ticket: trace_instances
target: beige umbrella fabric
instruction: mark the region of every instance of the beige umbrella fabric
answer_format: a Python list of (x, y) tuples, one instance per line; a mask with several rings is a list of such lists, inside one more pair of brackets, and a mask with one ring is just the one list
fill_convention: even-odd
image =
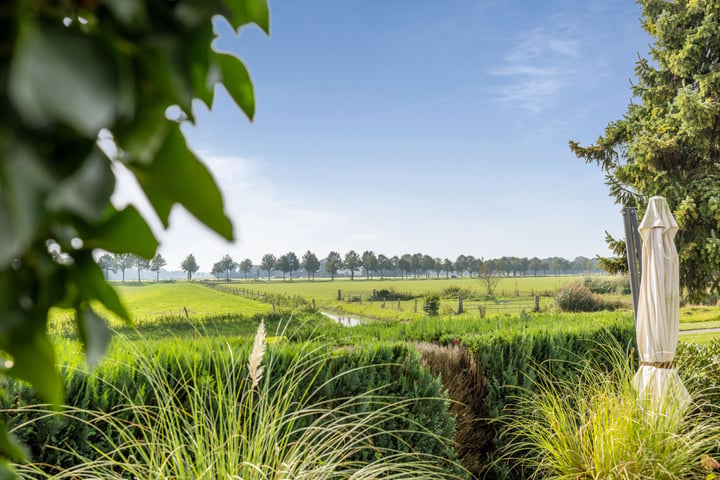
[(639, 226), (639, 231), (643, 241), (642, 254), (642, 270), (637, 315), (637, 343), (641, 365), (634, 379), (636, 389), (643, 396), (651, 398), (654, 405), (665, 404), (669, 399), (683, 406), (690, 396), (672, 364), (675, 355), (679, 333), (679, 262), (674, 240), (678, 227), (664, 197), (656, 196), (650, 198), (646, 212)]

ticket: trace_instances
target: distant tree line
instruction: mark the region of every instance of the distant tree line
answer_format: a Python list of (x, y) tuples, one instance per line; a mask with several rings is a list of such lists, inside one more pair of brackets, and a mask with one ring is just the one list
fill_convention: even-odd
[[(309, 250), (299, 258), (293, 251), (280, 256), (267, 252), (256, 265), (249, 257), (237, 263), (229, 254), (224, 255), (218, 262), (214, 263), (210, 272), (216, 279), (245, 278), (243, 279), (266, 277), (271, 280), (274, 271), (282, 274), (283, 281), (292, 279), (304, 271), (306, 278), (348, 276), (354, 281), (356, 274), (363, 274), (366, 279), (381, 278), (437, 278), (476, 277), (482, 279), (516, 276), (528, 276), (591, 273), (601, 273), (597, 260), (580, 256), (570, 260), (560, 257), (545, 258), (507, 257), (492, 259), (477, 258), (471, 255), (460, 255), (454, 260), (419, 253), (396, 256), (388, 256), (365, 250), (361, 255), (352, 249), (343, 255), (336, 251), (331, 251), (323, 260)], [(150, 260), (131, 254), (104, 254), (97, 261), (105, 272), (121, 273), (124, 282), (126, 269), (136, 269), (138, 282), (142, 271), (153, 271), (159, 280), (159, 272), (167, 263), (160, 253)], [(189, 254), (180, 265), (190, 281), (200, 268), (193, 254)]]

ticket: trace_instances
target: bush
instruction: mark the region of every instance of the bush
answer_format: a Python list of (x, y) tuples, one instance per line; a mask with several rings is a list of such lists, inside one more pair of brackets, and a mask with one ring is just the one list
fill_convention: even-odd
[(583, 284), (590, 289), (591, 292), (597, 294), (614, 294), (627, 295), (631, 294), (631, 289), (629, 276), (621, 276), (623, 277), (586, 278), (583, 280)]
[[(77, 368), (63, 368), (68, 406), (62, 415), (48, 415), (29, 387), (18, 382), (9, 382), (1, 401), (15, 434), (30, 448), (35, 465), (26, 468), (63, 469), (81, 465), (104, 468), (92, 462), (104, 451), (143, 459), (136, 465), (128, 458), (121, 468), (143, 468), (152, 464), (167, 469), (181, 464), (192, 469), (192, 458), (205, 458), (208, 467), (221, 478), (222, 461), (234, 462), (230, 450), (223, 456), (227, 444), (236, 449), (246, 448), (236, 443), (246, 440), (234, 434), (222, 440), (220, 433), (241, 431), (232, 421), (245, 422), (236, 408), (236, 400), (253, 393), (247, 391), (249, 346), (245, 342), (231, 344), (220, 340), (202, 338), (194, 342), (180, 341), (158, 343), (159, 348), (143, 341), (123, 345), (123, 352), (106, 360), (94, 375)], [(367, 432), (369, 443), (363, 447), (354, 436), (336, 437), (338, 446), (344, 442), (353, 449), (343, 459), (356, 465), (376, 465), (381, 458), (430, 458), (444, 470), (436, 472), (441, 478), (451, 470), (456, 473), (452, 443), (454, 421), (448, 412), (449, 402), (443, 393), (441, 383), (422, 367), (418, 354), (409, 345), (387, 342), (359, 348), (336, 350), (322, 344), (276, 342), (262, 364), (265, 369), (259, 389), (271, 396), (280, 389), (283, 394), (281, 407), (301, 411), (296, 415), (289, 410), (277, 414), (291, 416), (278, 421), (302, 438), (313, 428), (321, 437), (312, 441), (313, 448), (324, 438), (331, 442), (332, 427), (347, 421), (344, 428)], [(205, 453), (195, 450), (203, 445), (187, 443), (183, 439), (189, 431), (194, 440), (199, 434), (210, 450)], [(188, 471), (179, 474), (168, 471), (166, 478), (198, 478)], [(163, 452), (175, 452), (174, 462), (162, 462)], [(157, 476), (137, 470), (131, 477), (146, 478)], [(268, 453), (272, 453), (279, 440), (268, 439)], [(188, 423), (195, 418), (219, 424)], [(270, 431), (256, 431), (260, 442)], [(315, 423), (323, 418), (332, 424), (326, 427)], [(318, 456), (316, 463), (329, 466), (327, 461)], [(280, 446), (294, 447), (285, 438)], [(143, 448), (155, 444), (161, 450)]]
[[(621, 480), (703, 478), (709, 473), (700, 460), (704, 455), (706, 464), (713, 461), (707, 456), (714, 454), (720, 441), (720, 425), (716, 416), (698, 409), (687, 410), (684, 404), (670, 400), (660, 405), (653, 405), (651, 399), (640, 396), (634, 388), (635, 363), (617, 343), (612, 341), (593, 350), (578, 366), (580, 377), (567, 381), (558, 380), (553, 362), (540, 370), (537, 378), (532, 383), (532, 391), (519, 392), (518, 405), (504, 415), (505, 435), (510, 439), (504, 454), (519, 475), (524, 469), (538, 478), (603, 478)], [(694, 397), (695, 405), (702, 399)], [(602, 357), (603, 365), (596, 361)]]
[(469, 288), (463, 288), (456, 285), (452, 285), (447, 287), (441, 291), (440, 296), (447, 299), (454, 299), (460, 296), (464, 299), (472, 299), (476, 298), (477, 294), (475, 291)]
[(440, 300), (438, 295), (434, 294), (430, 294), (424, 297), (423, 310), (429, 315), (434, 316), (438, 314), (440, 305)]
[(560, 310), (568, 312), (592, 312), (601, 310), (607, 307), (604, 301), (598, 296), (592, 293), (588, 287), (579, 282), (574, 282), (558, 289), (555, 294), (555, 303)]
[(376, 291), (376, 299), (382, 300), (384, 299), (391, 300), (410, 300), (415, 298), (411, 293), (407, 292), (399, 292), (392, 288), (387, 289), (381, 289)]

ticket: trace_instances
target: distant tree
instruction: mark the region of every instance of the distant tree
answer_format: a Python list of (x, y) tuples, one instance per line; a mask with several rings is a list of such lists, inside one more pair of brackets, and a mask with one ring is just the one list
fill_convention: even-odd
[(290, 263), (289, 259), (287, 255), (283, 255), (278, 258), (276, 266), (282, 273), (283, 275), (283, 281), (285, 281), (286, 277), (286, 275), (288, 272), (290, 268)]
[(426, 254), (421, 256), (420, 261), (420, 269), (425, 273), (425, 278), (429, 278), (430, 271), (434, 268), (434, 259)]
[(134, 264), (134, 255), (129, 253), (124, 253), (120, 254), (114, 254), (114, 263), (117, 269), (121, 270), (122, 276), (122, 281), (125, 282), (125, 270), (132, 267)]
[(303, 255), (301, 264), (302, 268), (306, 270), (309, 280), (311, 276), (314, 281), (315, 275), (320, 267), (320, 262), (315, 254), (309, 250)]
[(110, 270), (115, 271), (114, 261), (112, 256), (108, 254), (103, 254), (105, 255), (100, 256), (98, 260), (98, 264), (103, 271), (105, 272), (106, 280), (108, 280), (108, 273)]
[(156, 272), (156, 282), (160, 281), (159, 280), (159, 272), (167, 263), (166, 261), (160, 253), (157, 253), (150, 262), (150, 270)]
[(354, 272), (358, 270), (362, 263), (360, 256), (353, 250), (349, 250), (351, 251), (347, 252), (344, 258), (344, 267), (349, 270), (350, 270), (351, 274), (351, 280), (354, 280)]
[(224, 265), (222, 260), (213, 264), (213, 266), (211, 270), (211, 274), (219, 281), (220, 277), (224, 271)]
[(377, 258), (378, 262), (378, 268), (380, 269), (381, 275), (381, 279), (383, 279), (385, 274), (386, 269), (388, 271), (392, 269), (392, 264), (391, 259), (386, 256), (382, 254), (379, 254)]
[(378, 259), (373, 251), (366, 251), (362, 253), (361, 263), (366, 273), (366, 279), (372, 278), (372, 273), (378, 269)]
[(492, 259), (486, 260), (481, 259), (481, 262), (478, 263), (479, 267), (479, 278), (485, 289), (488, 296), (493, 296), (498, 283), (500, 279), (495, 266), (496, 262)]
[(451, 272), (453, 267), (453, 263), (450, 259), (446, 258), (445, 258), (443, 262), (443, 268), (446, 273), (446, 278), (449, 278)]
[(469, 256), (466, 256), (466, 269), (468, 273), (471, 278), (478, 272), (478, 263), (479, 265), (478, 259), (471, 255), (467, 255)]
[(292, 281), (292, 272), (299, 268), (299, 262), (294, 252), (289, 252), (286, 254), (281, 256), (278, 260), (277, 265), (283, 274), (283, 282), (285, 279), (286, 274), (290, 273), (290, 281)]
[(331, 251), (328, 255), (325, 266), (326, 271), (331, 274), (331, 280), (334, 280), (335, 276), (340, 269), (343, 268), (343, 262), (341, 257), (339, 253), (335, 251)]
[(558, 274), (564, 273), (568, 271), (570, 267), (570, 263), (567, 259), (559, 257), (552, 258), (552, 269)]
[(467, 261), (466, 256), (461, 254), (456, 259), (454, 265), (454, 267), (458, 277), (463, 277), (462, 273), (466, 270), (467, 266)]
[(543, 265), (542, 261), (538, 258), (537, 257), (533, 257), (533, 258), (529, 260), (528, 267), (530, 271), (533, 271), (533, 275), (537, 277), (537, 272), (542, 269)]
[(432, 268), (436, 273), (436, 278), (440, 279), (439, 278), (439, 275), (443, 268), (443, 262), (441, 258), (434, 258), (433, 261), (433, 268)]
[(413, 272), (415, 278), (417, 279), (420, 271), (421, 271), (422, 267), (422, 260), (423, 256), (421, 253), (417, 253), (412, 255), (411, 260), (411, 268)]
[(193, 254), (189, 254), (183, 261), (181, 264), (181, 269), (187, 273), (187, 280), (191, 282), (193, 274), (199, 270), (199, 266)]
[(277, 258), (273, 254), (269, 253), (263, 256), (261, 262), (261, 269), (268, 271), (268, 282), (271, 278), (271, 270), (275, 267), (277, 262)]
[(229, 254), (225, 254), (219, 262), (222, 270), (226, 276), (226, 281), (229, 281), (229, 273), (233, 271), (237, 268), (238, 264), (235, 262), (233, 260)]
[(399, 257), (396, 255), (390, 258), (391, 268), (393, 272), (393, 277), (397, 277), (397, 271), (399, 268)]
[(293, 272), (297, 271), (300, 267), (300, 263), (298, 258), (295, 253), (291, 251), (286, 254), (289, 264), (289, 269), (290, 281), (292, 281), (293, 277)]
[(412, 271), (412, 255), (408, 254), (403, 254), (398, 260), (397, 265), (399, 269), (403, 274), (403, 278), (407, 278), (408, 274)]
[(243, 272), (245, 275), (245, 280), (249, 279), (248, 278), (248, 273), (253, 269), (253, 265), (252, 261), (248, 258), (245, 258), (239, 265), (239, 270)]

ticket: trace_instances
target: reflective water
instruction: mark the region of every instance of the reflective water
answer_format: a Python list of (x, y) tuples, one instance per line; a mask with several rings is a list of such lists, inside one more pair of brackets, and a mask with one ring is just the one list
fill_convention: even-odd
[(347, 316), (340, 316), (333, 314), (325, 312), (320, 312), (324, 315), (330, 318), (341, 325), (347, 327), (353, 327), (358, 325), (362, 322), (359, 319)]

